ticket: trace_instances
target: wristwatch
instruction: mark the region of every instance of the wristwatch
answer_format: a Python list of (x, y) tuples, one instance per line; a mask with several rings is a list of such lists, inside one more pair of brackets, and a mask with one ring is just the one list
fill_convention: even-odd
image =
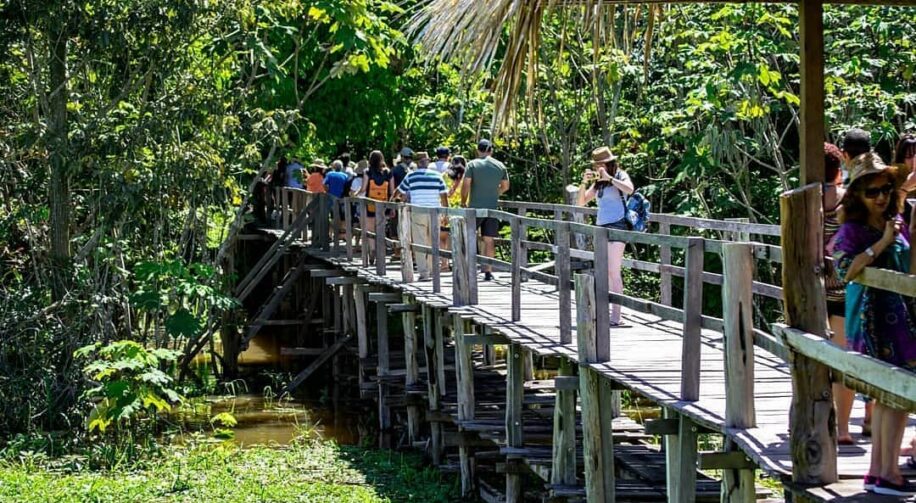
[(869, 256), (871, 258), (875, 258), (876, 255), (874, 251), (871, 247), (869, 247), (864, 250), (865, 254)]

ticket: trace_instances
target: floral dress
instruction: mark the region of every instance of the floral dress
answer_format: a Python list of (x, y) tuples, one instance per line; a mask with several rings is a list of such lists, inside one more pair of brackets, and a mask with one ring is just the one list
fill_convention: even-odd
[[(916, 299), (851, 282), (846, 285), (845, 326), (848, 348), (876, 358), (911, 371), (916, 371)], [(839, 277), (844, 278), (855, 257), (880, 240), (882, 236), (882, 231), (863, 224), (848, 222), (841, 225), (834, 242), (834, 257)], [(907, 236), (902, 234), (874, 260), (873, 266), (901, 272), (909, 272), (910, 247)]]

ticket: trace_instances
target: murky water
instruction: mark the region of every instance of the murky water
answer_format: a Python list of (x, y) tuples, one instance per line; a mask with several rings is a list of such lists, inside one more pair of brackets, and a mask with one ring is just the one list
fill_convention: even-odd
[(354, 424), (334, 424), (334, 413), (322, 405), (295, 400), (278, 400), (256, 395), (243, 395), (233, 397), (207, 397), (196, 399), (175, 413), (173, 417), (181, 426), (182, 432), (173, 440), (180, 442), (192, 435), (214, 436), (218, 424), (211, 424), (211, 419), (221, 413), (226, 412), (232, 415), (238, 423), (232, 429), (235, 434), (230, 440), (243, 447), (258, 445), (286, 445), (301, 434), (314, 435), (334, 440), (342, 444), (358, 444), (359, 436)]

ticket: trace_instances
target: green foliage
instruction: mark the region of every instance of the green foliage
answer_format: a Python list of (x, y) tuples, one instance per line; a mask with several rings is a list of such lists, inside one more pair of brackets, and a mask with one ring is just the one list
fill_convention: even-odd
[(138, 419), (150, 413), (155, 414), (171, 410), (171, 406), (180, 402), (181, 398), (172, 388), (174, 380), (159, 368), (173, 361), (179, 356), (177, 352), (165, 349), (148, 349), (133, 341), (117, 341), (105, 346), (96, 343), (80, 349), (74, 355), (81, 359), (95, 358), (82, 369), (87, 377), (98, 385), (87, 390), (83, 396), (95, 404), (87, 420), (87, 430), (105, 433), (109, 426), (114, 425), (116, 432), (120, 427), (133, 425)]

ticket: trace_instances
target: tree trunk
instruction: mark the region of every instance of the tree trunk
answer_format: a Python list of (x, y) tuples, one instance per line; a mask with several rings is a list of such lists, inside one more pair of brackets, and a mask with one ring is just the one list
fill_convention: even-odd
[(46, 140), (50, 161), (51, 172), (49, 188), (51, 255), (53, 266), (53, 295), (56, 301), (63, 297), (67, 289), (67, 271), (71, 257), (70, 242), (70, 211), (69, 156), (67, 105), (69, 97), (67, 77), (67, 35), (61, 30), (55, 30), (49, 39), (49, 81), (50, 93)]

